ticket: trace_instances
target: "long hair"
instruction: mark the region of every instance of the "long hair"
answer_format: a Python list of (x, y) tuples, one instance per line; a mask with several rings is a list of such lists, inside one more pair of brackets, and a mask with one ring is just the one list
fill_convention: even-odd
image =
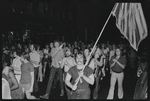
[(84, 63), (85, 65), (86, 59), (84, 52), (86, 49), (89, 50), (89, 55), (90, 53), (90, 48), (89, 47), (85, 47), (83, 51), (83, 53)]

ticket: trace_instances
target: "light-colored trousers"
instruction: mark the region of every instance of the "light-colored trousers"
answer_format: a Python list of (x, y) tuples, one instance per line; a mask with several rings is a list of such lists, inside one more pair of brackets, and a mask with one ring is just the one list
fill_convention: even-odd
[(15, 75), (16, 78), (19, 84), (20, 84), (21, 75)]
[(118, 98), (121, 99), (123, 98), (123, 89), (122, 85), (124, 77), (124, 73), (122, 72), (123, 73), (118, 73), (112, 72), (111, 76), (110, 85), (109, 93), (108, 94), (107, 99), (113, 99), (114, 95), (114, 92), (116, 81), (118, 81)]

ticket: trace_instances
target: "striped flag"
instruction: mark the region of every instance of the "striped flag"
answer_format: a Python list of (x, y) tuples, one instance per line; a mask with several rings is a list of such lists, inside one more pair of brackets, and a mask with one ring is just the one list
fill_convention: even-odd
[(111, 13), (116, 17), (116, 25), (120, 31), (129, 42), (132, 47), (137, 51), (138, 51), (138, 47), (141, 41), (146, 38), (148, 34), (147, 35), (148, 31), (147, 33), (147, 27), (143, 12), (142, 7), (140, 3), (116, 3)]

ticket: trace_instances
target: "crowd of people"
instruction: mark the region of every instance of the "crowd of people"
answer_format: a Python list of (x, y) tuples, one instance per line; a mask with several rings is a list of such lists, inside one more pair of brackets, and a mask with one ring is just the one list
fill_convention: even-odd
[[(3, 44), (3, 51), (2, 62), (3, 66), (2, 75), (2, 98), (5, 99), (40, 99), (34, 96), (39, 90), (38, 82), (42, 82), (45, 78), (46, 69), (47, 65), (50, 67), (50, 71), (49, 78), (45, 94), (39, 97), (45, 99), (49, 99), (49, 97), (54, 79), (55, 74), (57, 73), (59, 80), (61, 92), (60, 91), (60, 96), (64, 96), (66, 90), (68, 99), (90, 99), (90, 95), (93, 89), (93, 99), (97, 99), (98, 97), (99, 82), (106, 76), (106, 72), (111, 72), (110, 87), (108, 94), (107, 99), (113, 99), (114, 95), (114, 92), (116, 81), (118, 81), (118, 99), (122, 99), (124, 94), (122, 85), (124, 76), (124, 68), (126, 68), (126, 64), (130, 56), (132, 57), (131, 66), (135, 61), (136, 57), (135, 54), (129, 55), (132, 53), (129, 50), (130, 45), (121, 42), (117, 43), (109, 42), (109, 41), (98, 43), (93, 49), (94, 43), (85, 43), (81, 41), (75, 41), (74, 43), (64, 42), (56, 40), (57, 41), (47, 43), (44, 47), (39, 44), (35, 43), (23, 44), (19, 43), (15, 44)], [(90, 54), (91, 52), (92, 50), (92, 54)]]

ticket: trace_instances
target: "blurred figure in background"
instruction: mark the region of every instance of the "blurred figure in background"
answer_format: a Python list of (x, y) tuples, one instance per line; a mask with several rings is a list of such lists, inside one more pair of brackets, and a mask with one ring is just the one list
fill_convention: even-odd
[[(65, 83), (66, 73), (67, 74), (69, 69), (75, 65), (76, 65), (76, 63), (74, 59), (71, 55), (72, 55), (71, 52), (70, 48), (69, 50), (68, 48), (66, 51), (66, 57), (64, 58), (63, 59), (61, 63), (61, 67), (64, 71), (63, 79)], [(67, 94), (68, 99), (70, 99), (70, 92), (71, 94), (70, 90), (66, 84), (65, 85), (65, 87)]]
[[(4, 87), (2, 90), (3, 94), (2, 92), (2, 97), (10, 99), (20, 99), (15, 97), (17, 96), (12, 96), (15, 95), (11, 93), (14, 93), (15, 90), (19, 88), (19, 85), (14, 73), (12, 68), (8, 66), (6, 66), (3, 68), (2, 75), (2, 80), (4, 80), (7, 88), (8, 89), (4, 89)], [(5, 90), (9, 91), (7, 92), (3, 90)], [(4, 86), (3, 84), (1, 85)], [(8, 86), (9, 83), (9, 88)], [(2, 84), (3, 83), (4, 83), (3, 81)]]
[(63, 78), (63, 75), (62, 70), (60, 64), (60, 60), (61, 62), (64, 57), (64, 52), (62, 48), (63, 45), (62, 44), (61, 46), (59, 41), (55, 41), (54, 44), (55, 47), (51, 50), (51, 54), (50, 55), (52, 58), (52, 65), (51, 70), (49, 75), (49, 79), (45, 95), (41, 96), (40, 97), (44, 99), (49, 99), (49, 94), (50, 96), (51, 89), (55, 74), (56, 74), (56, 71), (58, 73), (60, 86), (61, 91), (60, 96), (63, 96), (64, 94)]
[(37, 51), (37, 46), (35, 44), (31, 44), (30, 47), (31, 52), (29, 54), (30, 58), (30, 62), (33, 64), (34, 68), (34, 83), (33, 90), (33, 94), (36, 95), (36, 94), (39, 90), (38, 83), (38, 72), (40, 64), (40, 55)]

